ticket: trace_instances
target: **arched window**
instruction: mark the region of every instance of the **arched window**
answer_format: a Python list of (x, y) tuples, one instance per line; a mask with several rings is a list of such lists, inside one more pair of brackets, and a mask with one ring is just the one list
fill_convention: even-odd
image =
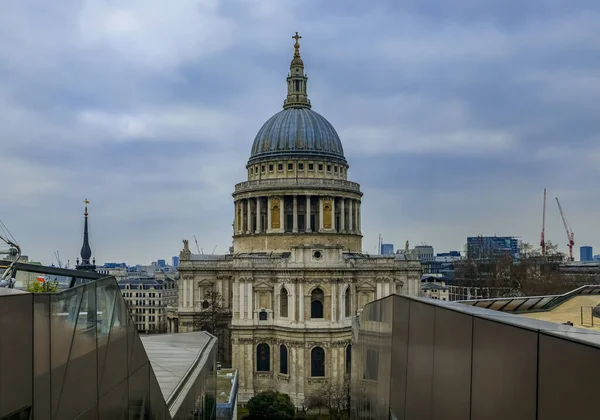
[(351, 315), (351, 294), (350, 287), (348, 286), (345, 292), (345, 317), (350, 317)]
[(280, 344), (280, 368), (279, 372), (282, 374), (288, 374), (288, 351), (286, 346), (282, 344), (281, 346)]
[(350, 343), (346, 348), (345, 367), (345, 371), (346, 375), (350, 375), (351, 373), (351, 352), (352, 346)]
[(257, 346), (257, 351), (256, 358), (257, 356), (256, 367), (256, 371), (261, 371), (266, 372), (270, 371), (270, 349), (269, 345), (265, 343), (262, 343)]
[(288, 293), (286, 289), (282, 287), (280, 298), (280, 316), (283, 317), (288, 317)]
[(314, 347), (311, 352), (311, 377), (325, 377), (325, 353), (323, 348), (319, 347)]
[(323, 318), (323, 301), (324, 295), (322, 289), (316, 288), (318, 289), (313, 290), (311, 294), (311, 319), (316, 319)]

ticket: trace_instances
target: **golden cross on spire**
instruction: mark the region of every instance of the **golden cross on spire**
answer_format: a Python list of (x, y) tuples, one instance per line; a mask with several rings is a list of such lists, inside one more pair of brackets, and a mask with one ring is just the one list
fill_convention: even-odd
[(298, 40), (302, 38), (302, 36), (299, 36), (297, 31), (294, 36), (291, 38), (295, 39), (295, 43), (294, 46), (295, 50), (294, 54), (295, 56), (299, 56), (299, 51), (300, 45), (298, 41)]
[(85, 197), (84, 202), (86, 205), (86, 206), (91, 202), (86, 198)]

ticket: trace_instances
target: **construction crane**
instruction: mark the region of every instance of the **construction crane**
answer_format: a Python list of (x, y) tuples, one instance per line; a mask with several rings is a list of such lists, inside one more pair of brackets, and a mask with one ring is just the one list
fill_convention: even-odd
[(202, 252), (201, 252), (199, 247), (198, 242), (195, 235), (193, 235), (194, 237), (195, 243), (198, 253), (198, 254), (202, 254)]
[(60, 258), (59, 252), (58, 250), (54, 252), (55, 257), (58, 264), (59, 268), (63, 268), (63, 266), (62, 262)]
[(546, 189), (544, 189), (543, 204), (543, 214), (542, 223), (541, 240), (540, 244), (542, 253), (542, 256), (545, 257), (546, 255), (546, 249), (545, 234), (545, 230), (546, 208)]
[(569, 261), (574, 261), (573, 254), (573, 247), (575, 243), (574, 240), (574, 234), (570, 227), (566, 218), (564, 215), (562, 207), (558, 198), (556, 198), (557, 203), (567, 236), (568, 241), (569, 253)]

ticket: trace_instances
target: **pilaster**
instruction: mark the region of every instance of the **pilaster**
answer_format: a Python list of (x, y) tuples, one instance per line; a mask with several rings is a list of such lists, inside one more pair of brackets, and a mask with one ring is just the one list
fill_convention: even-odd
[(293, 195), (293, 221), (292, 232), (294, 233), (298, 233), (298, 225), (297, 227), (298, 221), (298, 208), (297, 195)]
[(256, 201), (256, 228), (255, 233), (257, 233), (257, 234), (262, 232), (261, 219), (261, 198), (257, 196)]
[(305, 217), (305, 232), (310, 234), (311, 230), (310, 224), (311, 218), (310, 220), (311, 212), (311, 197), (310, 195), (306, 195), (306, 203), (305, 208), (306, 206)]

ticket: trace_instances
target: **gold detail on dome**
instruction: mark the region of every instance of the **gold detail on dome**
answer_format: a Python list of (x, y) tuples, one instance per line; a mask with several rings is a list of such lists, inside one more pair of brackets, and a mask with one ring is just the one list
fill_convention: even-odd
[(330, 199), (326, 199), (324, 200), (323, 201), (323, 228), (326, 229), (332, 229), (332, 200)]
[(271, 229), (280, 229), (280, 200), (278, 199), (271, 199), (271, 209), (270, 207), (271, 215)]

